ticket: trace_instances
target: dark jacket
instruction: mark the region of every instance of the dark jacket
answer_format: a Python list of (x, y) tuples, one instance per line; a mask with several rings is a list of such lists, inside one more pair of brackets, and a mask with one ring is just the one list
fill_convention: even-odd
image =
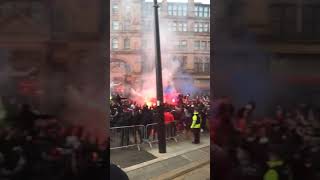
[(143, 109), (141, 119), (141, 123), (142, 121), (143, 125), (145, 125), (153, 123), (153, 115), (152, 111), (151, 111), (147, 109)]
[(120, 169), (120, 168), (113, 164), (110, 164), (110, 180), (129, 180), (129, 179), (125, 172)]

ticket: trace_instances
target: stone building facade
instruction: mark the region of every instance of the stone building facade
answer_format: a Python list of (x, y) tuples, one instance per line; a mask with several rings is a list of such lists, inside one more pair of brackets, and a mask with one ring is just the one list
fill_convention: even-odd
[[(153, 26), (154, 17), (153, 16), (153, 2), (142, 0), (113, 0), (111, 3), (111, 37), (110, 41), (111, 53), (111, 78), (113, 90), (125, 92), (125, 88), (119, 89), (117, 85), (122, 84), (129, 85), (141, 83), (141, 75), (154, 69), (154, 43), (153, 39), (154, 35)], [(166, 34), (170, 34), (174, 36), (174, 40), (170, 43), (170, 47), (166, 44), (162, 53), (162, 58), (171, 61), (179, 61), (181, 65), (180, 71), (192, 78), (190, 82), (196, 88), (205, 93), (209, 92), (210, 82), (210, 78), (209, 74), (210, 70), (210, 5), (197, 3), (191, 0), (186, 3), (172, 3), (165, 0), (160, 3), (159, 14), (161, 33), (161, 39), (166, 38)], [(186, 78), (180, 75), (175, 75), (174, 79), (178, 81)]]

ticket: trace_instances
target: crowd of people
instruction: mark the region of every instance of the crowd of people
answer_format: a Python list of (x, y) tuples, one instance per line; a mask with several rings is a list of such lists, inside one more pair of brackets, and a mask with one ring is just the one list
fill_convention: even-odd
[[(190, 132), (190, 130), (194, 113), (196, 110), (201, 120), (201, 127), (202, 131), (209, 131), (207, 118), (208, 116), (210, 101), (208, 96), (196, 96), (192, 98), (188, 95), (179, 94), (174, 100), (164, 104), (164, 119), (165, 123), (169, 128), (166, 129), (167, 135), (171, 135), (176, 133), (177, 131)], [(110, 123), (111, 127), (138, 126), (146, 126), (155, 123), (159, 123), (158, 110), (156, 105), (148, 105), (148, 103), (143, 104), (139, 104), (129, 99), (124, 99), (119, 96), (114, 96), (112, 100), (110, 105), (111, 113), (111, 119)], [(126, 145), (128, 141), (130, 132), (125, 130), (119, 132), (121, 137), (121, 145)], [(142, 141), (142, 133), (140, 129), (134, 130), (133, 135), (138, 134), (140, 138), (139, 140)], [(153, 135), (155, 135), (155, 131), (157, 131), (157, 128), (154, 128)], [(148, 129), (148, 137), (151, 133), (151, 128), (150, 131)]]
[(231, 180), (235, 179), (256, 180), (297, 180), (306, 179), (311, 180), (320, 179), (319, 173), (320, 167), (320, 130), (320, 110), (313, 107), (302, 104), (292, 108), (276, 106), (272, 117), (268, 117), (260, 118), (255, 116), (255, 109), (256, 105), (254, 102), (250, 102), (246, 105), (238, 110), (232, 105), (230, 98), (225, 97), (214, 105), (211, 134), (212, 154), (214, 165), (211, 166), (213, 179)]
[[(116, 127), (136, 125), (145, 125), (159, 122), (158, 121), (157, 114), (157, 106), (153, 105), (149, 106), (147, 103), (143, 104), (139, 104), (129, 99), (122, 100), (119, 96), (118, 98), (114, 98), (110, 105), (111, 115), (111, 127)], [(199, 111), (203, 120), (204, 128), (208, 127), (206, 123), (209, 106), (209, 100), (208, 96), (198, 96), (194, 98), (190, 98), (189, 95), (179, 95), (174, 103), (164, 103), (165, 119), (166, 124), (172, 121), (176, 121), (178, 126), (189, 127), (192, 121), (192, 116), (195, 109)], [(171, 115), (174, 118), (170, 118)]]
[[(194, 119), (194, 115), (198, 113), (201, 118), (201, 130), (208, 131), (208, 115), (210, 107), (212, 114), (210, 129), (212, 149), (211, 155), (215, 164), (211, 166), (213, 178), (225, 180), (241, 179), (252, 180), (272, 180), (276, 177), (280, 180), (320, 179), (320, 132), (320, 111), (314, 107), (302, 104), (292, 108), (276, 106), (272, 117), (259, 117), (255, 116), (256, 103), (250, 102), (237, 110), (233, 105), (230, 98), (226, 97), (213, 103), (211, 108), (208, 96), (202, 96), (191, 98), (187, 95), (179, 95), (174, 103), (164, 105), (166, 125), (174, 121), (176, 130), (189, 131)], [(100, 144), (93, 138), (84, 133), (82, 127), (74, 126), (68, 126), (53, 116), (34, 113), (28, 105), (23, 105), (19, 110), (16, 116), (10, 118), (10, 123), (0, 128), (0, 179), (7, 180), (17, 180), (24, 179), (37, 180), (47, 179), (51, 180), (92, 179), (105, 179), (106, 175), (105, 171), (109, 164), (108, 157), (109, 143)], [(135, 125), (146, 125), (158, 122), (157, 106), (140, 105), (128, 99), (124, 100), (118, 97), (111, 102), (111, 127), (117, 127)]]
[(109, 163), (108, 158), (108, 143), (103, 144), (99, 143), (93, 138), (83, 133), (83, 128), (75, 126), (68, 126), (59, 121), (55, 116), (47, 115), (41, 115), (32, 111), (29, 105), (23, 105), (14, 119), (9, 119), (8, 124), (0, 128), (0, 180), (19, 180), (23, 179), (38, 180), (42, 180), (46, 179), (50, 180), (95, 179), (106, 179), (106, 169)]

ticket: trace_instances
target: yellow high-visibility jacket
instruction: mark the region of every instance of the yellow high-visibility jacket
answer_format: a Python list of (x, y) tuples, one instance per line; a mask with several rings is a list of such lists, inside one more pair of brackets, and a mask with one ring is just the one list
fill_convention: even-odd
[[(194, 114), (192, 118), (192, 122), (191, 127), (193, 129), (200, 129), (201, 127), (201, 119), (198, 112), (194, 112)], [(199, 121), (198, 120), (198, 118), (200, 118)], [(198, 123), (196, 122), (198, 121)]]

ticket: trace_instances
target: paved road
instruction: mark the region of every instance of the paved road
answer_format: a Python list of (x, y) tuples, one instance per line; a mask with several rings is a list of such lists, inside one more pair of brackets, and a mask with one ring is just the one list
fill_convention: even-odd
[(174, 179), (175, 180), (209, 180), (210, 178), (210, 164), (206, 164), (208, 165), (203, 166), (188, 173)]

